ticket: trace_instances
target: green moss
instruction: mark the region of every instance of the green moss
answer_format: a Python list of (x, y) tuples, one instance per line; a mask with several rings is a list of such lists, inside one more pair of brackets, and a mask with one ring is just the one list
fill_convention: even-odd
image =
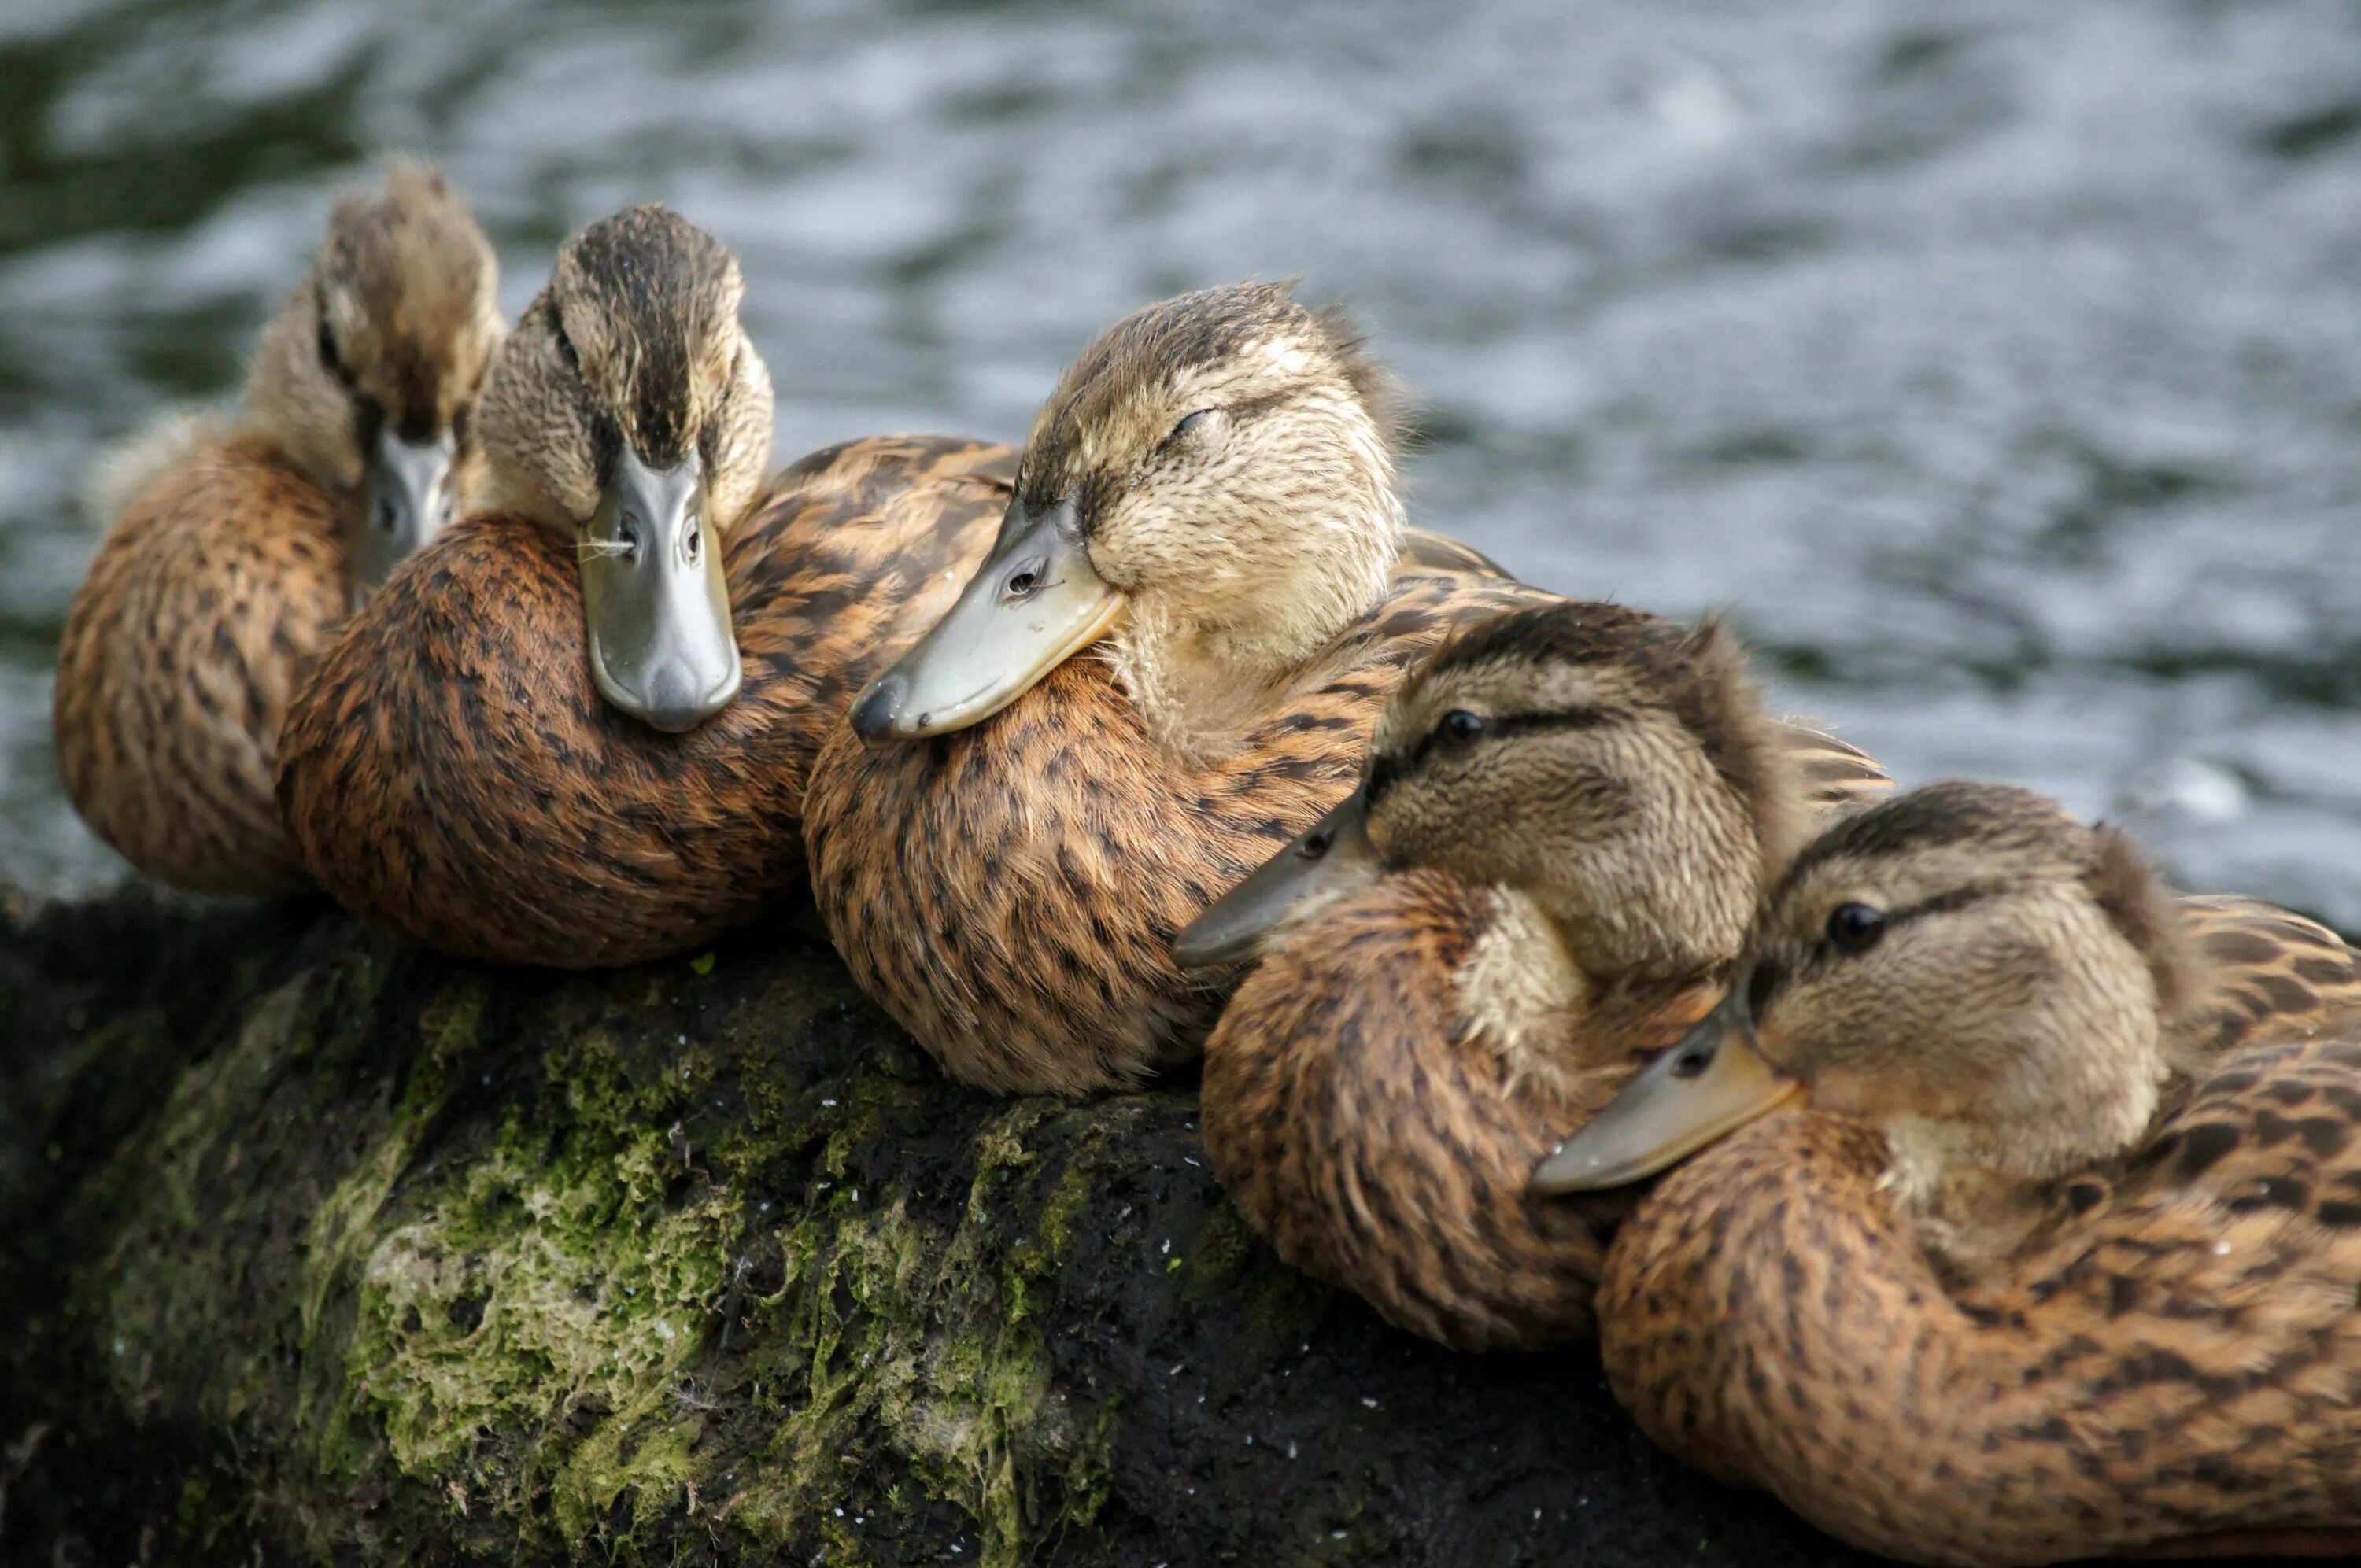
[[(1049, 1381), (1048, 1348), (1022, 1299), (1061, 1262), (1090, 1180), (1083, 1156), (1076, 1154), (1051, 1181), (1027, 1135), (1062, 1112), (1049, 1102), (1011, 1105), (979, 1130), (973, 1144), (975, 1171), (956, 1226), (947, 1233), (917, 1220), (901, 1199), (865, 1204), (851, 1191), (833, 1192), (824, 1211), (780, 1235), (785, 1283), (765, 1303), (780, 1357), (770, 1367), (782, 1416), (761, 1477), (733, 1506), (762, 1532), (785, 1538), (834, 1508), (848, 1493), (847, 1458), (860, 1471), (881, 1446), (920, 1479), (929, 1495), (958, 1506), (983, 1538), (984, 1564), (1016, 1563), (1034, 1542), (1091, 1520), (1104, 1498), (1111, 1427), (1100, 1421), (1082, 1432)], [(1007, 1242), (1008, 1214), (1035, 1216), (1035, 1226), (1011, 1247)], [(871, 1509), (896, 1509), (899, 1498), (884, 1494), (861, 1500)]]
[[(1056, 1101), (976, 1105), (964, 1190), (931, 1206), (900, 1185), (862, 1190), (880, 1149), (942, 1117), (943, 1087), (912, 1080), (909, 1055), (871, 1055), (825, 1083), (795, 1053), (732, 1048), (662, 1027), (678, 976), (622, 975), (570, 1004), (540, 1037), (537, 1082), (503, 1070), (498, 1098), (478, 1092), (514, 1042), (493, 1037), (486, 983), (448, 982), (415, 1005), (413, 1047), (386, 1047), (399, 1003), (373, 959), (264, 990), (247, 1004), (234, 1037), (182, 1071), (152, 1126), (109, 1174), (133, 1214), (83, 1286), (97, 1300), (114, 1398), (135, 1412), (173, 1401), (201, 1426), (268, 1435), (274, 1513), (315, 1558), (349, 1555), (361, 1498), (371, 1560), (457, 1530), (485, 1552), (598, 1548), (610, 1562), (669, 1561), (692, 1539), (829, 1546), (837, 1562), (861, 1561), (865, 1519), (928, 1536), (972, 1535), (995, 1568), (1092, 1522), (1107, 1497), (1112, 1408), (1073, 1408), (1053, 1386), (1043, 1325), (1096, 1181), (1120, 1157), (1106, 1125)], [(734, 1042), (791, 1038), (843, 992), (790, 978), (733, 1002), (721, 1036)], [(200, 1484), (181, 1499), (186, 1540), (217, 1511)], [(718, 1345), (726, 1300), (747, 1326)]]
[[(510, 1112), (484, 1147), (406, 1184), (387, 1223), (388, 1175), (407, 1163), (399, 1131), (328, 1207), (319, 1255), (331, 1261), (317, 1288), (334, 1289), (349, 1257), (357, 1293), (342, 1380), (403, 1476), (445, 1483), (462, 1480), (501, 1510), (522, 1513), (535, 1488), (545, 1487), (558, 1535), (577, 1541), (609, 1530), (612, 1514), (683, 1506), (698, 1472), (682, 1431), (685, 1386), (702, 1349), (742, 1230), (740, 1201), (710, 1171), (693, 1165), (676, 1125), (685, 1087), (703, 1078), (694, 1063), (649, 1080), (601, 1033), (548, 1052), (543, 1069), (552, 1099)], [(484, 1432), (539, 1432), (532, 1450), (491, 1474)], [(465, 1036), (455, 1017), (438, 1025), (437, 1053)]]

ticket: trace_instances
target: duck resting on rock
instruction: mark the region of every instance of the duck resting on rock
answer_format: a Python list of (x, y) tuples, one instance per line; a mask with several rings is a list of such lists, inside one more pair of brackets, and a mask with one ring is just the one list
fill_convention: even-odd
[(1795, 848), (1809, 814), (1854, 805), (1891, 787), (1872, 763), (1842, 741), (1766, 716), (1734, 639), (1716, 622), (1692, 630), (1613, 605), (1565, 602), (1499, 615), (1458, 631), (1398, 690), (1378, 726), (1356, 792), (1185, 930), (1175, 948), (1185, 964), (1266, 955), (1237, 990), (1204, 1048), (1202, 1129), (1213, 1168), (1241, 1209), (1288, 1261), (1359, 1293), (1394, 1323), (1462, 1349), (1537, 1348), (1590, 1330), (1607, 1216), (1528, 1194), (1532, 1165), (1718, 1001), (1762, 890)]
[(1197, 1050), (1233, 975), (1184, 975), (1170, 949), (1181, 926), (1350, 791), (1368, 730), (1406, 665), (1458, 621), (1551, 597), (1516, 584), (1465, 546), (1405, 530), (1395, 482), (1393, 388), (1341, 315), (1305, 309), (1282, 287), (1245, 284), (1185, 295), (1139, 312), (1104, 334), (1068, 371), (1036, 419), (997, 540), (954, 607), (866, 690), (816, 763), (805, 817), (815, 896), (831, 936), (859, 981), (956, 1077), (997, 1091), (1076, 1094), (1126, 1088)]
[(443, 524), (474, 465), (470, 424), (487, 365), (500, 340), (497, 258), (466, 206), (437, 173), (398, 163), (379, 195), (340, 203), (313, 267), (264, 331), (239, 410), (227, 419), (180, 416), (139, 441), (99, 476), (100, 507), (114, 521), (66, 618), (52, 713), (59, 764), (69, 796), (88, 826), (143, 873), (194, 892), (256, 894), (302, 889), (308, 879), (273, 802), (273, 770), (283, 718), (299, 676), (357, 602)]
[(574, 968), (639, 962), (696, 946), (797, 884), (803, 866), (800, 813), (811, 760), (864, 679), (946, 609), (985, 547), (1007, 496), (1012, 454), (993, 444), (934, 437), (880, 437), (828, 448), (771, 477), (772, 382), (741, 323), (737, 262), (719, 241), (665, 209), (641, 206), (590, 225), (572, 238), (494, 365), (480, 416), (485, 504), (418, 556), (357, 615), (297, 699), (288, 723), (278, 784), (290, 827), (318, 881), (350, 907), (425, 945), (481, 959)]
[(2112, 1554), (2347, 1553), (2361, 1548), (2361, 973), (2345, 945), (2311, 922), (2246, 901), (2172, 899), (2119, 833), (2081, 826), (2044, 798), (2007, 786), (1950, 784), (1920, 790), (1842, 821), (1801, 852), (1769, 896), (1728, 1000), (1539, 1169), (1537, 1190), (1554, 1194), (1637, 1179), (1689, 1157), (1639, 1203), (1613, 1243), (1598, 1299), (1604, 1359), (1614, 1391), (1658, 1441), (1722, 1477), (1763, 1486), (1835, 1536), (1912, 1562), (1977, 1565), (2042, 1563)]

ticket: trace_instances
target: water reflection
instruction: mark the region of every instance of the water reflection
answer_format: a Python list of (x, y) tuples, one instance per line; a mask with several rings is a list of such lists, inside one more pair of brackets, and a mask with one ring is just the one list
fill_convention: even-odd
[(1416, 509), (1548, 585), (1682, 612), (1727, 604), (1779, 660), (1786, 694), (1915, 777), (1971, 772), (2021, 777), (2092, 813), (2158, 763), (2196, 758), (2243, 785), (2241, 811), (2169, 831), (2184, 874), (2361, 918), (2361, 567), (2351, 546), (2361, 385), (2361, 16), (2327, 5), (1731, 5), (1667, 8), (1520, 0), (1471, 8), (1356, 0), (1305, 5), (636, 5), (9, 1), (0, 15), (0, 873), (55, 889), (119, 875), (64, 812), (48, 757), (46, 660), (93, 538), (72, 503), (91, 448), (174, 400), (226, 394), (255, 330), (300, 270), (332, 197), (382, 147), (440, 157), (502, 247), (511, 309), (527, 300), (566, 229), (632, 199), (669, 201), (741, 250), (750, 323), (777, 377), (782, 457), (841, 436), (902, 427), (1015, 434), (1061, 362), (1099, 327), (1152, 296), (1216, 280), (1301, 273), (1312, 294), (1349, 294), (1426, 401)]

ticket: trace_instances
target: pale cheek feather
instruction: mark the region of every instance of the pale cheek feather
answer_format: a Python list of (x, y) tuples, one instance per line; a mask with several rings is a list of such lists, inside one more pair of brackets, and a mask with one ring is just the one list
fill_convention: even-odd
[(1511, 1086), (1529, 1080), (1560, 1098), (1570, 1095), (1576, 1076), (1568, 1057), (1584, 1013), (1585, 984), (1548, 917), (1528, 895), (1511, 889), (1498, 889), (1492, 894), (1494, 913), (1455, 978), (1463, 1013), (1475, 1036), (1498, 1054), (1508, 1069)]

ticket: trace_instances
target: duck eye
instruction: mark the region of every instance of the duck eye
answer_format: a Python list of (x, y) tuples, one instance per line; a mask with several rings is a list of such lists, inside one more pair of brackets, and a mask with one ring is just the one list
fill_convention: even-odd
[(332, 324), (324, 314), (319, 323), (317, 335), (317, 352), (323, 367), (341, 377), (343, 369), (338, 343)]
[(1850, 954), (1860, 954), (1874, 947), (1883, 936), (1885, 926), (1885, 916), (1881, 911), (1864, 903), (1850, 902), (1839, 905), (1829, 914), (1826, 927), (1827, 938), (1839, 951)]
[(1210, 408), (1193, 411), (1180, 420), (1167, 435), (1163, 444), (1166, 447), (1177, 444), (1202, 428), (1217, 411)]
[(562, 323), (555, 325), (555, 342), (559, 354), (569, 368), (579, 371), (578, 355)]
[(1481, 716), (1465, 709), (1455, 709), (1444, 714), (1437, 726), (1436, 732), (1438, 738), (1459, 743), (1470, 742), (1484, 733), (1485, 722)]

